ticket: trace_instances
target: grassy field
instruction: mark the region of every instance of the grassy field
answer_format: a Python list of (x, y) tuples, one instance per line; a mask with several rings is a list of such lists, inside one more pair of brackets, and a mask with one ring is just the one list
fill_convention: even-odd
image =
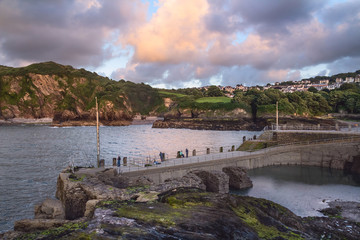
[(225, 97), (202, 97), (204, 98), (200, 98), (195, 101), (198, 103), (206, 103), (204, 102), (211, 103), (229, 103), (231, 102), (231, 98)]
[(188, 96), (183, 94), (170, 92), (165, 91), (159, 91), (159, 95), (160, 94), (171, 96), (182, 97)]

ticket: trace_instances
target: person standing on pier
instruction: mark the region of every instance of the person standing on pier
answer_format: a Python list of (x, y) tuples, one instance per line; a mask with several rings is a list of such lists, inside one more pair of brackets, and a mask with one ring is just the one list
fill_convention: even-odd
[(186, 147), (186, 158), (188, 158), (188, 155), (189, 151)]
[(121, 158), (118, 154), (117, 161), (117, 167), (120, 167), (121, 163)]

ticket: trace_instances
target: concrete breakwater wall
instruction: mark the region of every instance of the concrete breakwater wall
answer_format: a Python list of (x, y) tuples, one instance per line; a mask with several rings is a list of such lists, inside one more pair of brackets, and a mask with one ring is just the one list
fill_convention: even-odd
[(338, 169), (344, 169), (346, 164), (348, 166), (352, 164), (355, 158), (360, 155), (360, 142), (358, 138), (356, 141), (343, 141), (327, 143), (323, 143), (308, 145), (293, 145), (264, 149), (253, 153), (252, 155), (232, 158), (209, 161), (205, 162), (188, 164), (177, 166), (149, 169), (141, 171), (131, 172), (124, 173), (124, 176), (135, 179), (140, 176), (144, 176), (150, 179), (156, 183), (161, 183), (170, 178), (181, 178), (188, 172), (192, 170), (203, 170), (207, 171), (216, 170), (221, 170), (225, 167), (234, 166), (243, 167), (249, 169), (275, 165), (302, 165), (315, 166)]

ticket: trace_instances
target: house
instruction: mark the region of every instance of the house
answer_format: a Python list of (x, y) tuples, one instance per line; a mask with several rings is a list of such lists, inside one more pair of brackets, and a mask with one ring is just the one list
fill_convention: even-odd
[(319, 83), (322, 84), (329, 84), (329, 80), (327, 79), (323, 79), (325, 80), (320, 80)]
[(303, 84), (309, 84), (312, 82), (309, 80), (301, 80), (300, 83)]
[(341, 78), (336, 78), (335, 82), (338, 83), (342, 83), (343, 81), (343, 79)]
[(237, 85), (236, 85), (235, 89), (238, 90), (247, 91), (248, 89), (248, 87), (241, 85), (243, 84), (239, 84)]
[(345, 80), (346, 83), (350, 83), (354, 82), (354, 78), (352, 77), (346, 77)]
[(222, 89), (226, 91), (227, 92), (232, 93), (236, 90), (234, 88), (230, 86), (227, 86)]
[(360, 81), (360, 74), (359, 74), (355, 77), (354, 82), (359, 83)]
[(308, 87), (314, 87), (319, 91), (328, 87), (328, 84), (309, 84)]

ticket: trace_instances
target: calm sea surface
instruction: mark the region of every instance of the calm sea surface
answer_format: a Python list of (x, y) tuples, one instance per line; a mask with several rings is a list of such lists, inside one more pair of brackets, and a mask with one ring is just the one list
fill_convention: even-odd
[[(12, 229), (14, 221), (25, 218), (32, 218), (34, 214), (34, 205), (48, 197), (53, 198), (55, 194), (57, 177), (60, 171), (71, 162), (83, 166), (96, 165), (96, 127), (79, 127), (55, 128), (44, 125), (35, 126), (27, 125), (17, 126), (0, 126), (0, 232)], [(326, 207), (325, 201), (338, 199), (360, 201), (360, 186), (348, 176), (344, 176), (341, 171), (330, 171), (325, 169), (306, 167), (268, 167), (249, 171), (255, 187), (245, 192), (238, 193), (270, 199), (285, 206), (300, 216), (317, 215), (317, 209)], [(199, 154), (204, 153), (207, 147), (213, 148), (212, 152), (217, 151), (220, 146), (227, 147), (234, 145), (238, 146), (242, 141), (243, 136), (250, 137), (261, 134), (257, 132), (237, 131), (207, 131), (180, 129), (152, 129), (150, 125), (135, 125), (124, 127), (100, 127), (101, 157), (110, 165), (112, 158), (118, 155), (132, 157), (157, 157), (160, 151), (165, 152), (169, 157), (173, 157), (178, 150), (196, 149)]]
[(316, 210), (328, 207), (327, 202), (336, 200), (360, 202), (360, 183), (359, 179), (354, 179), (353, 175), (344, 175), (342, 171), (338, 170), (307, 166), (271, 166), (267, 167), (249, 170), (248, 173), (253, 183), (253, 188), (243, 191), (234, 191), (234, 193), (242, 195), (247, 195), (260, 198), (264, 198), (280, 204), (286, 207), (298, 215), (303, 217), (308, 216), (324, 216)]
[[(96, 164), (96, 127), (76, 127), (56, 128), (44, 125), (21, 125), (16, 126), (0, 126), (0, 232), (12, 229), (14, 221), (25, 218), (32, 218), (34, 214), (34, 205), (48, 197), (54, 198), (58, 173), (73, 161), (77, 165), (88, 166)], [(227, 147), (234, 145), (238, 146), (242, 141), (243, 136), (252, 137), (260, 132), (236, 131), (209, 131), (178, 129), (152, 129), (150, 125), (134, 125), (123, 127), (100, 127), (101, 158), (105, 159), (106, 164), (111, 164), (112, 158), (118, 155), (132, 157), (157, 157), (160, 151), (165, 152), (168, 157), (174, 157), (177, 151), (187, 149), (196, 149), (199, 154), (204, 153), (208, 147), (218, 151), (220, 146)]]

